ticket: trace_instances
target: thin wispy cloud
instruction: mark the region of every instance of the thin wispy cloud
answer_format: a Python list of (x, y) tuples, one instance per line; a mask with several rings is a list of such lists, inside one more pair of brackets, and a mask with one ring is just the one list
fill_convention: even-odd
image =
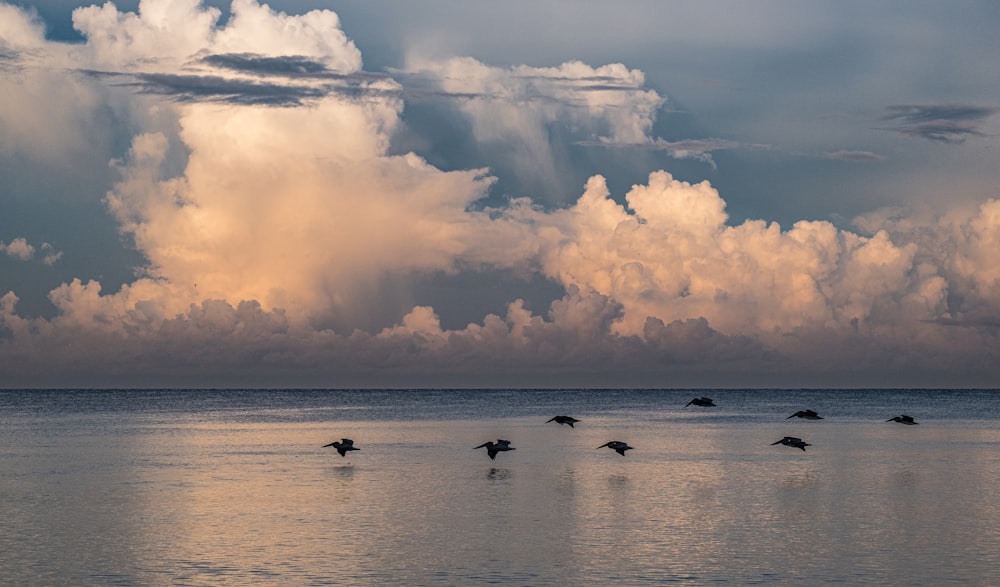
[(741, 149), (768, 150), (770, 146), (757, 144), (749, 145), (730, 140), (714, 138), (673, 141), (658, 138), (649, 141), (641, 142), (625, 142), (609, 140), (587, 140), (575, 141), (576, 145), (587, 147), (595, 147), (657, 151), (661, 151), (676, 159), (694, 159), (708, 164), (715, 170), (716, 164), (711, 154), (716, 151)]
[(860, 163), (885, 161), (886, 157), (870, 151), (846, 150), (838, 150), (826, 152), (822, 154), (822, 158), (839, 161), (858, 162)]
[(902, 104), (887, 106), (888, 113), (882, 119), (897, 123), (888, 129), (907, 136), (951, 144), (961, 144), (970, 136), (984, 136), (980, 130), (986, 121), (1000, 110), (998, 107), (969, 104), (932, 104), (926, 105)]

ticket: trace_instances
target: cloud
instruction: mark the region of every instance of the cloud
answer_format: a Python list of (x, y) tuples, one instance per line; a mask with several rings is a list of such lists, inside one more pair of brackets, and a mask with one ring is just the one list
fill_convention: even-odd
[(302, 56), (264, 56), (244, 53), (235, 54), (207, 55), (184, 67), (189, 73), (85, 71), (87, 75), (107, 79), (113, 85), (136, 89), (141, 92), (166, 96), (174, 100), (189, 102), (199, 101), (249, 105), (296, 106), (313, 101), (329, 94), (338, 94), (350, 97), (363, 97), (394, 96), (399, 93), (399, 86), (386, 76), (362, 72), (340, 73), (332, 70), (324, 63)]
[(204, 8), (199, 0), (185, 0), (171, 3), (143, 2), (137, 13), (119, 12), (113, 3), (79, 8), (73, 12), (74, 25), (88, 39), (83, 51), (93, 68), (84, 70), (88, 75), (111, 78), (112, 83), (181, 101), (206, 101), (248, 105), (295, 106), (334, 92), (357, 94), (390, 91), (396, 86), (387, 77), (361, 72), (360, 52), (339, 28), (339, 18), (330, 10), (315, 10), (293, 17), (251, 0), (234, 0), (231, 7), (232, 14), (225, 27), (217, 27), (221, 12), (213, 8)]
[[(641, 71), (628, 69), (622, 63), (595, 67), (576, 61), (566, 62), (557, 67), (538, 67), (520, 66), (504, 68), (490, 66), (471, 58), (454, 58), (441, 61), (433, 61), (412, 57), (406, 69), (398, 72), (413, 88), (459, 99), (460, 106), (473, 123), (478, 140), (487, 141), (508, 137), (512, 133), (525, 128), (524, 121), (534, 125), (564, 121), (581, 133), (604, 137), (614, 141), (638, 142), (646, 139), (656, 112), (666, 100), (653, 90), (644, 88), (644, 76)], [(522, 114), (514, 117), (515, 110)]]
[[(537, 194), (565, 194), (564, 182), (570, 175), (564, 143), (578, 141), (603, 141), (631, 143), (647, 143), (657, 111), (667, 100), (646, 86), (644, 73), (620, 64), (608, 64), (595, 67), (578, 61), (570, 61), (554, 67), (494, 67), (471, 58), (452, 58), (437, 61), (411, 55), (404, 70), (394, 72), (404, 85), (407, 100), (433, 102), (453, 110), (454, 116), (470, 126), (474, 146), (493, 167), (508, 170), (528, 189)], [(564, 136), (567, 141), (552, 141), (553, 136)]]
[(884, 156), (869, 151), (849, 150), (839, 150), (822, 153), (823, 158), (832, 160), (863, 163), (866, 162), (876, 162), (885, 160)]
[(882, 118), (887, 121), (895, 121), (897, 125), (889, 129), (903, 135), (951, 144), (960, 144), (970, 136), (983, 136), (979, 128), (993, 115), (1000, 111), (998, 107), (967, 104), (940, 104), (922, 105), (904, 104), (887, 106), (889, 113)]
[(17, 237), (7, 243), (0, 241), (0, 253), (4, 253), (8, 256), (19, 261), (29, 261), (35, 258), (36, 251), (40, 250), (43, 254), (42, 263), (47, 265), (51, 265), (58, 261), (64, 254), (60, 251), (56, 251), (52, 245), (48, 243), (43, 243), (40, 247), (36, 247), (28, 242), (26, 238), (22, 237)]
[(26, 261), (30, 259), (34, 256), (35, 248), (31, 245), (27, 243), (26, 239), (22, 238), (14, 238), (11, 242), (6, 244), (0, 241), (0, 252), (5, 252), (8, 256), (22, 261)]
[(42, 243), (41, 250), (44, 254), (42, 261), (45, 265), (53, 265), (61, 259), (63, 255), (63, 251), (57, 251), (50, 243)]
[[(766, 148), (722, 139), (665, 141), (651, 135), (656, 114), (667, 99), (645, 87), (644, 73), (620, 64), (494, 67), (474, 59), (416, 59), (390, 77), (367, 72), (335, 13), (323, 10), (290, 16), (249, 0), (235, 0), (229, 21), (197, 1), (144, 0), (138, 13), (119, 12), (113, 3), (78, 9), (73, 18), (86, 43), (70, 48), (43, 40), (35, 22), (15, 9), (9, 45), (24, 65), (22, 83), (2, 82), (13, 104), (3, 116), (0, 150), (46, 160), (91, 136), (84, 120), (100, 111), (119, 129), (106, 145), (117, 145), (103, 204), (146, 261), (135, 279), (110, 292), (96, 279), (70, 278), (49, 292), (52, 316), (23, 316), (15, 291), (0, 296), (0, 370), (17, 382), (87, 381), (96, 384), (141, 384), (149, 381), (291, 385), (537, 384), (686, 385), (837, 381), (846, 371), (869, 380), (926, 382), (959, 369), (984, 381), (996, 376), (1000, 347), (989, 317), (1000, 315), (1000, 202), (938, 216), (879, 211), (858, 219), (853, 232), (827, 222), (803, 220), (785, 228), (758, 218), (734, 224), (722, 195), (710, 182), (687, 182), (662, 169), (616, 194), (602, 175), (591, 174), (582, 189), (565, 187), (558, 163), (565, 145), (637, 148), (706, 161), (719, 149)], [(437, 100), (469, 125), (470, 143), (513, 169), (575, 196), (568, 205), (543, 207), (541, 192), (489, 208), (481, 204), (499, 178), (488, 168), (445, 169), (395, 147), (408, 103)], [(464, 326), (447, 326), (435, 304), (413, 299), (412, 284), (429, 276), (479, 275), (503, 270), (556, 284), (561, 292), (547, 303), (532, 305), (514, 294), (502, 310), (486, 310)], [(895, 114), (902, 128), (944, 118), (977, 124), (991, 114), (951, 109)], [(20, 237), (2, 246), (10, 257), (55, 263), (62, 253)], [(44, 117), (31, 104), (59, 87), (73, 94), (47, 102), (57, 111)], [(839, 151), (833, 158), (856, 161), (879, 159), (867, 151)], [(67, 69), (83, 73), (60, 86)], [(59, 133), (56, 123), (75, 122)]]
[(715, 170), (716, 165), (712, 155), (712, 151), (740, 149), (770, 149), (765, 145), (745, 145), (735, 141), (715, 138), (699, 139), (691, 139), (676, 141), (669, 141), (659, 138), (640, 142), (618, 142), (610, 139), (581, 141), (577, 141), (576, 144), (589, 147), (620, 148), (629, 148), (665, 152), (671, 157), (677, 159), (694, 159), (708, 164)]
[(391, 79), (388, 75), (361, 71), (353, 71), (349, 73), (342, 73), (333, 70), (324, 63), (305, 56), (291, 55), (269, 56), (247, 53), (208, 55), (197, 60), (202, 64), (213, 67), (256, 76), (276, 76), (295, 79), (347, 80), (370, 81)]

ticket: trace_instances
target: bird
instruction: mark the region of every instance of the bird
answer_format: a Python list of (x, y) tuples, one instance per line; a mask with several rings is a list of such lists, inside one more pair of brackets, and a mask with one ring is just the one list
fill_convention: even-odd
[(920, 423), (914, 421), (913, 417), (906, 415), (900, 415), (885, 421), (888, 422), (896, 422), (907, 425), (916, 425)]
[(796, 437), (791, 437), (787, 436), (771, 444), (774, 445), (781, 444), (787, 446), (798, 448), (804, 451), (806, 450), (805, 446), (811, 446), (811, 444), (807, 443), (801, 439)]
[(334, 447), (343, 458), (348, 451), (361, 450), (354, 446), (354, 441), (347, 438), (342, 438), (341, 441), (335, 441), (322, 447)]
[(716, 405), (712, 399), (707, 397), (698, 397), (700, 398), (695, 398), (688, 402), (685, 406), (686, 407), (693, 404), (697, 406), (704, 407), (715, 407)]
[(516, 450), (516, 448), (510, 446), (510, 440), (498, 439), (495, 444), (492, 440), (473, 448), (477, 449), (485, 447), (490, 459), (494, 461), (498, 452)]
[(611, 448), (620, 454), (620, 455), (625, 456), (625, 451), (633, 449), (633, 447), (630, 447), (626, 442), (618, 441), (611, 441), (596, 448), (598, 449), (605, 447)]
[(554, 421), (561, 425), (566, 424), (573, 428), (575, 423), (579, 422), (581, 421), (570, 416), (558, 415), (548, 420), (546, 423), (552, 422)]
[(809, 420), (816, 420), (823, 419), (823, 417), (819, 416), (818, 413), (812, 410), (800, 410), (785, 419), (796, 417)]

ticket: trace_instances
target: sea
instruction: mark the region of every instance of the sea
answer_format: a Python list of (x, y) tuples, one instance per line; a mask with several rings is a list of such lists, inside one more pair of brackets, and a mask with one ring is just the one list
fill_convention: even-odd
[[(0, 584), (7, 585), (823, 585), (1000, 585), (1000, 390), (772, 389), (566, 390), (135, 390), (0, 390)], [(480, 444), (506, 438), (515, 449), (490, 458)], [(358, 449), (342, 457), (326, 443), (351, 438)], [(623, 456), (600, 446), (615, 439), (634, 447)], [(788, 417), (804, 408), (818, 411), (822, 421)], [(802, 438), (807, 450), (774, 443), (786, 436)], [(547, 420), (567, 414), (580, 420), (573, 428)], [(686, 404), (701, 395), (714, 399), (714, 408)], [(914, 417), (917, 426), (885, 421), (902, 414)]]

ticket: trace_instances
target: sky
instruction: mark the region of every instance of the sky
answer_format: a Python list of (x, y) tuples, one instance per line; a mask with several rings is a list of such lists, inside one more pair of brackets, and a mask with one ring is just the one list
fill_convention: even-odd
[(1000, 76), (1000, 6), (993, 2), (579, 1), (227, 0), (0, 1), (0, 387), (995, 387), (1000, 385)]

